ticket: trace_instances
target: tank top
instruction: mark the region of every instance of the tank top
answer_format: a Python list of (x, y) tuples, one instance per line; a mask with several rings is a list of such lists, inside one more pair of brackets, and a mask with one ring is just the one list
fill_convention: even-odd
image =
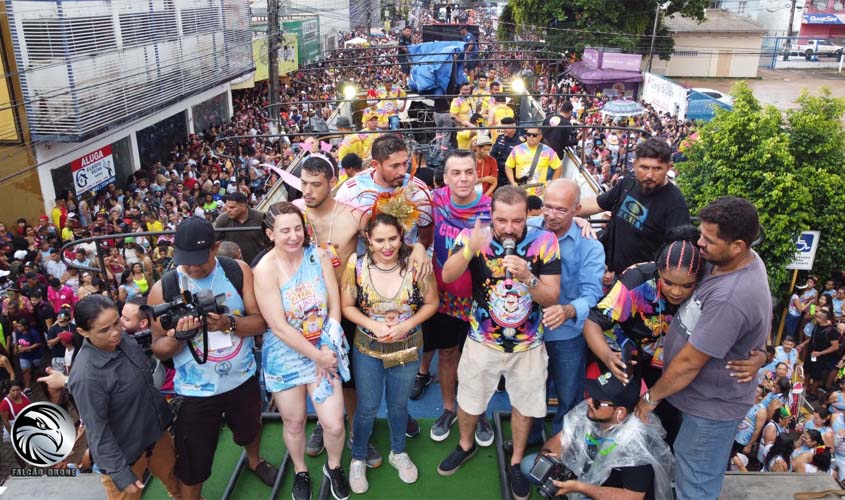
[(743, 445), (747, 445), (750, 441), (753, 434), (756, 423), (757, 414), (761, 411), (765, 411), (765, 407), (760, 403), (752, 407), (740, 423), (737, 430), (735, 441)]
[(763, 431), (761, 433), (760, 441), (758, 449), (758, 457), (757, 455), (758, 462), (763, 463), (765, 460), (765, 458), (773, 444), (774, 443), (764, 444), (764, 437), (766, 429), (771, 425), (774, 425), (776, 429), (776, 436), (784, 432), (784, 428), (780, 425), (770, 420), (764, 427)]
[[(280, 288), (280, 293), (286, 320), (290, 326), (300, 331), (305, 339), (317, 346), (325, 323), (328, 317), (327, 289), (324, 280), (318, 251), (314, 246), (309, 246), (304, 249), (303, 259), (295, 275)], [(264, 338), (268, 345), (282, 341), (268, 329), (268, 333)]]
[[(232, 345), (216, 350), (209, 350), (207, 362), (201, 365), (196, 363), (188, 349), (192, 345), (202, 352), (202, 335), (200, 334), (173, 358), (176, 371), (174, 382), (175, 393), (185, 396), (196, 396), (205, 397), (225, 393), (241, 385), (256, 373), (256, 364), (253, 351), (254, 342), (253, 337), (240, 337), (236, 335), (230, 335)], [(225, 305), (234, 316), (243, 316), (245, 312), (243, 300), (234, 286), (229, 280), (218, 260), (213, 271), (204, 278), (196, 280), (188, 277), (177, 267), (179, 282), (186, 280), (192, 293), (209, 288), (215, 295), (223, 293), (226, 295)]]
[[(359, 309), (370, 318), (376, 321), (386, 323), (391, 326), (406, 320), (412, 316), (423, 303), (422, 297), (419, 288), (413, 280), (413, 274), (410, 269), (406, 272), (401, 285), (393, 297), (385, 297), (380, 294), (374, 285), (370, 273), (370, 259), (365, 255), (356, 262), (356, 270), (358, 289), (356, 304)], [(420, 327), (418, 326), (407, 333), (406, 338), (418, 332)], [(360, 326), (358, 328), (368, 335), (373, 336), (372, 332)]]

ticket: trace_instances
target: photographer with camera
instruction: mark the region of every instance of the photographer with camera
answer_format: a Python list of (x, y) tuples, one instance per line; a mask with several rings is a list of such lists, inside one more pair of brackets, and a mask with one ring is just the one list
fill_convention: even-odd
[(665, 433), (656, 415), (645, 422), (631, 415), (639, 397), (641, 382), (637, 377), (624, 384), (609, 371), (586, 383), (588, 397), (564, 416), (562, 431), (546, 442), (540, 454), (527, 456), (521, 464), (524, 475), (533, 483), (540, 485), (539, 494), (545, 498), (574, 494), (566, 498), (617, 499), (661, 499), (672, 498), (671, 484), (673, 457), (663, 438)]
[(266, 332), (266, 323), (260, 314), (253, 289), (253, 274), (245, 263), (217, 256), (218, 244), (211, 223), (199, 217), (188, 217), (176, 228), (175, 238), (174, 269), (167, 272), (152, 288), (148, 300), (153, 316), (153, 353), (161, 359), (173, 359), (176, 371), (173, 390), (184, 398), (179, 409), (175, 432), (175, 441), (177, 453), (176, 474), (182, 482), (182, 498), (186, 500), (200, 498), (203, 483), (210, 475), (220, 429), (224, 420), (232, 432), (235, 443), (245, 447), (249, 467), (270, 487), (273, 483), (278, 470), (259, 456), (262, 401), (253, 350), (254, 336)]

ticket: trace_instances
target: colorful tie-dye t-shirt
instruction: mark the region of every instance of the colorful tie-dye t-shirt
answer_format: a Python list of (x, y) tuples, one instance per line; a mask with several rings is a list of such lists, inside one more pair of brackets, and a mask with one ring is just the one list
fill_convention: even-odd
[[(473, 303), (470, 318), (470, 338), (498, 350), (509, 352), (527, 351), (540, 345), (543, 340), (542, 308), (532, 299), (527, 285), (513, 278), (510, 288), (506, 283), (503, 259), (505, 252), (502, 244), (494, 239), (484, 253), (474, 257), (469, 264), (473, 287)], [(561, 274), (560, 255), (557, 237), (553, 233), (529, 226), (524, 237), (516, 243), (514, 254), (528, 261), (532, 272), (536, 276)], [(469, 241), (470, 229), (463, 229), (455, 243), (453, 252), (460, 252)]]
[(442, 281), (442, 268), (446, 261), (452, 253), (452, 249), (458, 236), (463, 229), (470, 229), (474, 226), (476, 218), (479, 214), (486, 214), (489, 218), (491, 198), (482, 195), (469, 205), (461, 206), (452, 203), (449, 187), (443, 187), (433, 192), (434, 220), (433, 267), (438, 286), (440, 302), (438, 312), (463, 320), (468, 322), (472, 301), (472, 281), (469, 271), (465, 272), (457, 281), (447, 284)]
[(667, 333), (677, 307), (666, 301), (659, 293), (657, 267), (654, 262), (633, 265), (623, 273), (610, 291), (590, 312), (589, 319), (597, 324), (606, 332), (612, 332), (620, 345), (626, 338), (642, 346), (646, 353), (653, 354), (656, 343), (661, 336)]
[[(527, 143), (522, 143), (513, 148), (509, 156), (506, 161), (506, 168), (514, 169), (514, 179), (519, 180), (529, 175), (537, 149), (530, 149)], [(555, 170), (561, 167), (561, 160), (552, 148), (540, 143), (537, 147), (541, 148), (540, 155), (536, 168), (531, 178), (525, 182), (532, 184), (539, 183), (545, 184), (549, 178), (549, 170)], [(540, 195), (543, 191), (539, 191), (534, 188), (528, 189), (529, 194), (535, 194)]]

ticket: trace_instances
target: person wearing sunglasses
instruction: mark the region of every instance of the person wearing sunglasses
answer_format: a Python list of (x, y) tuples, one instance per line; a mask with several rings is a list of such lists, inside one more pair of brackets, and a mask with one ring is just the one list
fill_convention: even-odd
[[(626, 498), (635, 499), (672, 498), (671, 481), (674, 462), (671, 452), (663, 437), (665, 433), (658, 418), (652, 416), (644, 421), (632, 415), (642, 389), (641, 379), (635, 377), (625, 383), (608, 370), (597, 378), (586, 382), (585, 400), (564, 415), (562, 430), (545, 443), (540, 453), (561, 462), (578, 479), (554, 482), (558, 496), (575, 493), (591, 498)], [(540, 454), (526, 456), (521, 465), (524, 475), (537, 485), (539, 479), (531, 470), (540, 459)]]
[(561, 160), (552, 148), (542, 143), (543, 134), (540, 128), (534, 127), (526, 129), (526, 141), (513, 148), (505, 163), (505, 173), (510, 184), (516, 186), (526, 186), (527, 194), (542, 196), (545, 185), (551, 180), (559, 178), (563, 172)]

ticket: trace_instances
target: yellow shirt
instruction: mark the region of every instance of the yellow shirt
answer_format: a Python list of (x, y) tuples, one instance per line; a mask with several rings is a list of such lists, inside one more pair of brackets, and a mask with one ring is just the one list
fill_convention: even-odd
[(362, 160), (371, 157), (371, 151), (372, 145), (375, 140), (383, 134), (380, 133), (369, 133), (362, 139), (362, 152), (361, 156)]
[(401, 88), (394, 85), (389, 90), (384, 87), (380, 87), (377, 91), (377, 95), (380, 100), (379, 107), (383, 108), (388, 117), (398, 115), (400, 109), (402, 109), (403, 101), (396, 98), (404, 98), (406, 95), (405, 91)]
[(363, 155), (365, 136), (369, 134), (359, 134), (354, 134), (346, 135), (340, 144), (338, 150), (338, 160), (342, 161), (345, 156), (350, 153), (354, 153), (363, 159)]
[[(504, 103), (498, 103), (493, 106), (494, 123), (489, 124), (492, 126), (500, 126), (502, 118), (509, 117), (514, 118), (515, 116), (513, 109), (509, 107)], [(491, 129), (491, 139), (494, 141), (494, 143), (500, 132), (498, 129)]]
[[(513, 176), (518, 183), (520, 179), (529, 175), (537, 148), (531, 149), (526, 142), (514, 147), (506, 161), (506, 168), (513, 169)], [(524, 182), (531, 184), (547, 184), (549, 176), (549, 170), (557, 170), (561, 165), (561, 161), (553, 149), (540, 143), (537, 147), (541, 148), (540, 155), (536, 168), (531, 178)], [(533, 188), (526, 189), (529, 195), (533, 194), (542, 195), (542, 188)]]
[[(450, 105), (450, 114), (456, 116), (458, 122), (468, 121), (473, 112), (470, 100), (461, 96), (453, 99)], [(460, 122), (456, 126), (463, 126)]]
[(155, 221), (151, 223), (146, 223), (147, 229), (149, 231), (163, 231), (163, 224), (159, 221), (155, 220), (157, 221)]
[(495, 104), (495, 99), (491, 96), (489, 96), (489, 91), (482, 89), (475, 89), (473, 93), (472, 101), (471, 105), (475, 112), (480, 114), (486, 118), (489, 109), (491, 109)]
[(379, 105), (374, 109), (370, 107), (366, 108), (363, 113), (362, 124), (363, 122), (364, 127), (371, 116), (376, 116), (377, 120), (377, 127), (381, 129), (388, 129), (389, 117), (384, 108)]

